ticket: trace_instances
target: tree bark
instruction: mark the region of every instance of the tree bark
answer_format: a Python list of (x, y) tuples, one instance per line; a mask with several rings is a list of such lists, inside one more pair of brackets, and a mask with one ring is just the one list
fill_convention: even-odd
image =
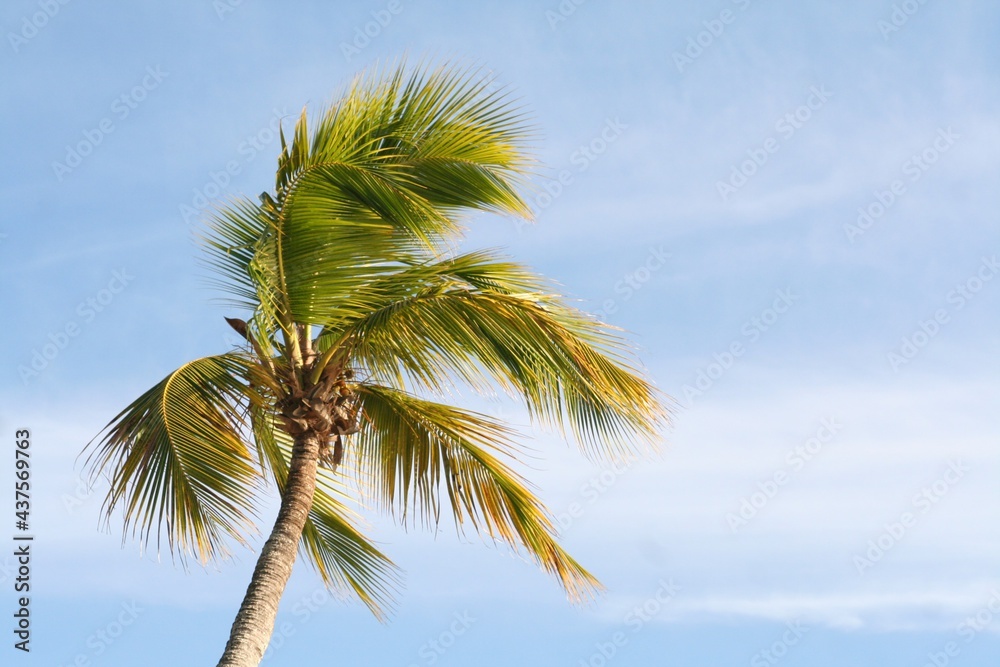
[(312, 506), (316, 483), (317, 465), (321, 436), (311, 430), (295, 438), (287, 481), (274, 527), (259, 556), (251, 581), (232, 627), (230, 637), (217, 667), (256, 667), (260, 663), (271, 637), (281, 597), (292, 572), (302, 532)]

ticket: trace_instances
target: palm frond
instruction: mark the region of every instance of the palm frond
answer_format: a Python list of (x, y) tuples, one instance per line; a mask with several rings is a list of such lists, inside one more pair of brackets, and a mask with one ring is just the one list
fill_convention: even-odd
[[(590, 596), (601, 588), (595, 578), (566, 553), (556, 540), (554, 526), (545, 508), (522, 479), (499, 458), (511, 456), (510, 432), (504, 425), (484, 415), (425, 400), (388, 387), (367, 384), (359, 389), (367, 425), (357, 437), (358, 465), (368, 469), (374, 480), (374, 492), (383, 505), (405, 523), (411, 518), (418, 518), (426, 524), (436, 525), (440, 518), (442, 491), (459, 529), (467, 521), (480, 533), (527, 552), (544, 570), (557, 577), (572, 599), (578, 600)], [(412, 507), (418, 517), (409, 516)]]
[(254, 300), (273, 299), (272, 309), (286, 323), (334, 325), (338, 319), (362, 314), (371, 304), (356, 296), (368, 284), (407, 266), (432, 260), (460, 231), (456, 217), (462, 210), (479, 209), (530, 217), (530, 210), (516, 190), (530, 167), (524, 151), (525, 125), (521, 113), (490, 87), (490, 79), (475, 70), (412, 71), (402, 64), (394, 70), (359, 77), (336, 104), (322, 114), (311, 133), (305, 111), (298, 121), (289, 144), (283, 134), (275, 196), (262, 195), (260, 206), (242, 200), (213, 221), (208, 242), (212, 267), (236, 297), (255, 308)]
[(254, 492), (259, 478), (248, 449), (241, 437), (248, 389), (241, 379), (249, 374), (250, 361), (236, 354), (200, 358), (179, 368), (127, 407), (87, 446), (92, 449), (87, 460), (92, 480), (103, 474), (112, 482), (103, 507), (107, 518), (118, 509), (123, 511), (126, 534), (130, 529), (145, 545), (155, 531), (158, 545), (164, 533), (171, 551), (183, 557), (191, 553), (203, 561), (226, 554), (226, 537), (242, 542), (246, 533), (254, 530), (255, 507)]
[[(668, 416), (658, 391), (628, 362), (626, 345), (608, 326), (564, 304), (559, 297), (546, 290), (544, 283), (513, 263), (500, 261), (481, 253), (413, 271), (413, 276), (401, 272), (394, 275), (395, 295), (399, 297), (335, 332), (356, 365), (368, 369), (377, 381), (402, 388), (404, 376), (413, 380), (419, 387), (440, 391), (456, 377), (480, 390), (492, 382), (524, 400), (533, 417), (548, 425), (567, 426), (590, 455), (622, 459), (655, 444)], [(403, 278), (415, 277), (411, 284)]]
[(259, 263), (258, 253), (261, 241), (265, 236), (269, 226), (266, 218), (258, 207), (246, 199), (237, 199), (229, 206), (216, 213), (202, 239), (206, 254), (204, 263), (216, 276), (209, 283), (231, 295), (235, 305), (253, 311), (261, 299), (262, 283), (255, 274), (255, 264)]

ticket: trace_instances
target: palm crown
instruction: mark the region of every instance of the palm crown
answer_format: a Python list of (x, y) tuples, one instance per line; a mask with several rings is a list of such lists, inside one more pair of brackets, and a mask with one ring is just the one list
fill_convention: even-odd
[[(289, 142), (283, 134), (274, 192), (232, 202), (212, 219), (205, 241), (210, 267), (245, 319), (229, 320), (248, 343), (227, 353), (195, 360), (176, 370), (122, 411), (90, 446), (89, 469), (111, 479), (104, 510), (122, 512), (127, 530), (144, 540), (165, 537), (171, 551), (209, 560), (254, 532), (264, 482), (273, 481), (284, 497), (297, 456), (320, 462), (299, 546), (328, 585), (352, 591), (379, 615), (387, 606), (396, 583), (396, 568), (362, 533), (348, 505), (354, 494), (403, 522), (437, 524), (443, 510), (462, 525), (527, 552), (575, 598), (587, 596), (599, 585), (557, 542), (550, 515), (512, 465), (517, 453), (512, 430), (495, 418), (436, 401), (457, 385), (483, 391), (502, 390), (521, 399), (535, 422), (559, 427), (593, 457), (621, 457), (654, 444), (667, 415), (660, 397), (632, 364), (629, 349), (613, 330), (567, 304), (546, 281), (493, 251), (457, 252), (461, 214), (477, 210), (530, 218), (530, 210), (519, 193), (533, 167), (525, 146), (530, 133), (521, 112), (478, 71), (446, 68), (409, 70), (402, 66), (358, 77), (339, 100), (310, 124), (304, 111)], [(312, 436), (318, 444), (315, 450), (295, 449)]]

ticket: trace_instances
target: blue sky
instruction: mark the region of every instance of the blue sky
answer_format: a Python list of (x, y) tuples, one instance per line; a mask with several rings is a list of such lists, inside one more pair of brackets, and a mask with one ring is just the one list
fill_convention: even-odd
[[(98, 529), (100, 497), (79, 486), (75, 455), (121, 407), (186, 360), (226, 349), (233, 341), (197, 261), (192, 211), (233, 194), (255, 195), (273, 184), (277, 123), (329, 103), (355, 71), (402, 54), (484, 65), (515, 90), (540, 127), (536, 151), (545, 168), (534, 185), (535, 225), (484, 216), (471, 220), (468, 247), (499, 246), (561, 283), (568, 295), (630, 333), (650, 374), (679, 403), (663, 455), (619, 470), (595, 468), (549, 433), (526, 430), (538, 454), (529, 474), (562, 524), (565, 544), (609, 586), (605, 598), (583, 609), (566, 603), (556, 584), (516, 555), (450, 534), (404, 533), (371, 515), (372, 531), (407, 574), (392, 622), (381, 626), (359, 605), (330, 599), (308, 567), (298, 567), (283, 604), (268, 664), (537, 665), (995, 665), (1000, 649), (999, 449), (1000, 253), (999, 7), (987, 2), (572, 2), (452, 3), (410, 0), (345, 3), (206, 0), (99, 7), (80, 2), (14, 0), (0, 8), (3, 127), (0, 238), (6, 319), (0, 428), (8, 445), (0, 469), (10, 485), (13, 432), (28, 426), (34, 435), (33, 651), (26, 657), (4, 644), (2, 664), (137, 666), (213, 664), (254, 566), (250, 551), (210, 569), (184, 568)], [(3, 617), (14, 611), (10, 557), (0, 556)], [(524, 425), (518, 406), (499, 402), (477, 406)]]

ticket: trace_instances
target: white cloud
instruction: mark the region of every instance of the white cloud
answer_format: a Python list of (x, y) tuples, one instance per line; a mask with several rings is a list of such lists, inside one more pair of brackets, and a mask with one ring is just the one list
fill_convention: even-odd
[[(707, 620), (717, 621), (721, 617), (744, 617), (776, 621), (799, 620), (807, 625), (822, 625), (845, 630), (902, 631), (951, 631), (966, 618), (986, 608), (994, 597), (1000, 604), (1000, 579), (959, 590), (950, 589), (863, 593), (796, 593), (752, 596), (707, 596), (691, 598), (680, 596), (668, 608), (662, 619), (668, 622)], [(1000, 619), (988, 626), (989, 632), (1000, 633)]]

